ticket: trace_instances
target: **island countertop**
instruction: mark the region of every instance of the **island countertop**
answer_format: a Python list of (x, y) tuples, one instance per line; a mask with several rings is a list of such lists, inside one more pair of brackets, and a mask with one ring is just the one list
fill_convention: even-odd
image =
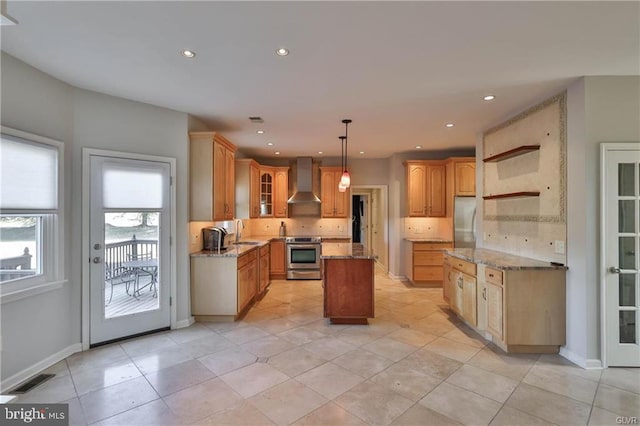
[(334, 243), (323, 243), (322, 246), (321, 259), (374, 259), (378, 257), (369, 250), (365, 250), (362, 244), (358, 243)]
[(539, 270), (550, 269), (568, 270), (566, 266), (549, 262), (523, 257), (517, 256), (510, 254), (482, 248), (460, 248), (456, 249), (445, 250), (445, 253), (451, 256), (478, 264), (484, 264), (502, 270), (519, 270), (532, 269)]
[(415, 242), (436, 243), (447, 243), (452, 244), (453, 240), (449, 239), (433, 238), (425, 238), (409, 237), (405, 237), (404, 239), (410, 242)]

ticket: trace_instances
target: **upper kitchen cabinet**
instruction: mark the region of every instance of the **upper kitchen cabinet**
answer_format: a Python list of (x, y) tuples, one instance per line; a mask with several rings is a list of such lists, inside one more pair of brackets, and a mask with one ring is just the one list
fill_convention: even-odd
[(260, 169), (260, 191), (259, 195), (260, 215), (262, 217), (273, 217), (274, 202), (273, 198), (274, 194), (274, 173), (273, 168), (261, 166)]
[(411, 160), (405, 162), (407, 173), (407, 186), (408, 216), (413, 217), (442, 217), (446, 215), (445, 179), (446, 171), (444, 162), (439, 161)]
[(288, 179), (289, 167), (274, 167), (274, 195), (273, 199), (274, 203), (274, 217), (279, 218), (286, 218), (288, 214)]
[(339, 192), (338, 187), (343, 171), (341, 167), (320, 167), (321, 177), (321, 210), (323, 218), (346, 218), (348, 214), (350, 194), (350, 187), (344, 192)]
[(249, 159), (239, 159), (235, 161), (235, 201), (236, 217), (241, 218), (255, 218), (260, 217), (260, 192), (261, 188), (260, 181), (260, 166), (255, 160)]
[(287, 208), (288, 192), (288, 175), (289, 167), (260, 166), (260, 189), (259, 193), (260, 217), (267, 217), (286, 218), (288, 212)]
[(454, 159), (454, 174), (455, 172), (454, 188), (455, 196), (476, 196), (476, 167), (474, 158), (470, 158), (468, 159)]
[(236, 146), (217, 132), (190, 132), (190, 161), (189, 165), (190, 181), (190, 221), (217, 221), (233, 219), (235, 207), (235, 156)]

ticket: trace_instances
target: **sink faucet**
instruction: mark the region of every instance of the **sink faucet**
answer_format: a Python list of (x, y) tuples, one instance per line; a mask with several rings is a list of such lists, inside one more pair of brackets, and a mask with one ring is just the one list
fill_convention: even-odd
[(237, 242), (241, 239), (242, 235), (242, 230), (244, 229), (244, 225), (242, 220), (240, 219), (236, 219), (236, 225), (235, 242)]

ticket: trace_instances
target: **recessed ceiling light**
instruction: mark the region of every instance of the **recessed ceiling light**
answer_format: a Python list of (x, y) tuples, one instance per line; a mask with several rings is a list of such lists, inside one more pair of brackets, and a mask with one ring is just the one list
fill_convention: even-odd
[(490, 101), (495, 99), (495, 96), (493, 95), (487, 95), (482, 98), (486, 101)]
[(451, 128), (455, 126), (454, 125), (453, 123), (447, 123), (446, 126), (447, 128)]
[(365, 152), (364, 151), (360, 151), (359, 154), (365, 154)]
[(268, 146), (272, 146), (275, 145), (271, 142), (268, 142), (267, 145)]
[(281, 152), (277, 151), (276, 150), (275, 155), (280, 155), (280, 153)]
[(422, 146), (421, 145), (417, 145), (416, 147), (415, 145), (415, 149), (422, 149)]
[(287, 48), (281, 47), (276, 50), (276, 54), (279, 56), (286, 56), (289, 54), (289, 50)]
[(191, 59), (195, 57), (196, 55), (197, 54), (193, 51), (189, 50), (184, 49), (186, 50), (182, 50), (181, 53), (184, 57)]
[(265, 133), (264, 130), (257, 130), (256, 133), (259, 134), (263, 134)]
[(323, 154), (323, 151), (318, 151), (318, 154)]

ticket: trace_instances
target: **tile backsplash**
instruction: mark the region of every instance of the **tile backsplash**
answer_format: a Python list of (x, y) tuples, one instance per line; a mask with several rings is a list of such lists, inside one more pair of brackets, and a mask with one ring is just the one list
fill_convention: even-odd
[(347, 219), (305, 218), (285, 218), (281, 219), (271, 218), (244, 219), (245, 229), (245, 236), (278, 236), (281, 222), (285, 223), (287, 236), (340, 236), (349, 237), (351, 233), (351, 221)]
[(403, 238), (427, 238), (448, 239), (452, 239), (453, 233), (453, 219), (448, 217), (442, 218), (421, 218), (405, 217), (403, 220)]

